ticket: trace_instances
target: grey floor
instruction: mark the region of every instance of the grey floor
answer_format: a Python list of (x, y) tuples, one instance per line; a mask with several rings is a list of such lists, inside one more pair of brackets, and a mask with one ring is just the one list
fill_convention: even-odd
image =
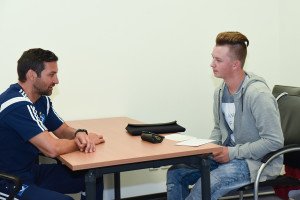
[[(267, 195), (259, 196), (259, 200), (280, 200), (282, 199), (274, 195), (270, 194), (271, 195)], [(253, 196), (249, 197), (244, 197), (244, 200), (253, 200)], [(236, 199), (240, 199), (237, 197), (233, 197), (229, 199), (234, 199), (232, 200)]]
[[(280, 200), (282, 199), (276, 196), (275, 197), (273, 190), (270, 188), (265, 188), (264, 190), (260, 191), (260, 193), (259, 200)], [(132, 200), (167, 200), (167, 198), (165, 197), (156, 198), (142, 197), (135, 197), (131, 198), (127, 198), (127, 200), (129, 199)], [(223, 197), (219, 200), (230, 200), (228, 199), (234, 200), (238, 200), (239, 198), (237, 193), (230, 193), (232, 194), (229, 194), (225, 197)], [(247, 192), (245, 192), (244, 196), (244, 200), (253, 200), (252, 190)], [(75, 194), (73, 195), (69, 195), (71, 196), (75, 199), (73, 200), (80, 200), (80, 196), (79, 194)], [(109, 199), (103, 199), (106, 200), (111, 200)], [(294, 199), (297, 200), (299, 199)]]
[[(259, 199), (262, 200), (281, 200), (281, 199), (274, 195), (263, 195), (265, 196), (260, 196)], [(167, 198), (165, 197), (161, 198), (149, 199), (142, 199), (142, 198), (139, 200), (167, 200)], [(243, 199), (245, 200), (253, 200), (253, 197), (247, 197), (245, 198)], [(76, 195), (77, 196), (73, 196), (74, 199), (76, 200), (80, 200), (80, 197)], [(240, 199), (237, 197), (232, 197), (229, 199)]]
[[(260, 188), (259, 193), (259, 199), (262, 200), (281, 200), (281, 198), (280, 198), (275, 195), (274, 196), (274, 191), (271, 187), (268, 187), (264, 188)], [(233, 199), (239, 199), (238, 193), (237, 192), (233, 192), (226, 197), (221, 198), (220, 200)], [(253, 191), (251, 190), (244, 192), (244, 200), (248, 200), (253, 199)]]
[[(281, 200), (281, 199), (273, 195), (269, 195), (260, 197), (259, 196), (259, 200)], [(167, 198), (156, 198), (154, 199), (147, 199), (149, 200), (167, 200)], [(251, 200), (249, 199), (253, 200), (253, 197), (247, 197), (249, 198), (244, 198), (244, 200)], [(232, 198), (232, 200), (237, 200), (240, 198)], [(142, 199), (145, 200), (146, 200), (146, 199)]]
[[(265, 196), (259, 197), (259, 200), (282, 200), (276, 196), (272, 195), (269, 195)], [(154, 199), (148, 199), (151, 200), (167, 200), (167, 198), (156, 198)], [(247, 197), (249, 198), (244, 198), (244, 200), (253, 200), (253, 197)], [(233, 200), (237, 200), (240, 198), (230, 198)]]
[[(274, 195), (263, 195), (265, 196), (261, 196), (260, 195), (259, 200), (281, 200), (281, 199)], [(165, 197), (161, 197), (163, 198), (147, 198), (149, 199), (143, 198), (133, 198), (136, 200), (167, 200), (167, 198)], [(76, 200), (80, 200), (80, 197), (77, 195), (76, 195), (72, 197)], [(253, 200), (253, 197), (245, 197), (244, 200)], [(229, 199), (236, 200), (234, 199), (238, 200), (240, 198), (236, 197), (232, 197), (227, 199)]]

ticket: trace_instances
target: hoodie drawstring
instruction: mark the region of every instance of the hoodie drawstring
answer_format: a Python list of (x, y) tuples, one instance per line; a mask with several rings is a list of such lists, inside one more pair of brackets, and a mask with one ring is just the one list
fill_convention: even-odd
[(218, 113), (218, 117), (219, 119), (218, 119), (220, 123), (220, 112), (221, 100), (221, 88), (219, 89), (218, 98), (218, 108), (217, 106)]
[(242, 89), (241, 93), (242, 91), (241, 95), (241, 99), (242, 111), (243, 113), (243, 103), (244, 105), (243, 100), (243, 95), (244, 97), (243, 90), (245, 88), (242, 88)]

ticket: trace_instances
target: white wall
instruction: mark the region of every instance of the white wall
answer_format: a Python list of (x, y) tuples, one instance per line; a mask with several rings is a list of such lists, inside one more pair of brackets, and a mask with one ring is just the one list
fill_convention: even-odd
[(278, 23), (280, 36), (279, 45), (280, 64), (278, 67), (278, 74), (279, 72), (278, 82), (285, 84), (285, 85), (300, 86), (300, 80), (299, 76), (300, 69), (299, 65), (300, 61), (299, 51), (300, 43), (300, 21), (298, 20), (300, 16), (299, 9), (300, 2), (296, 0), (291, 0), (286, 2), (280, 1), (279, 5), (280, 9), (279, 8), (280, 14), (279, 12), (280, 19)]
[[(217, 0), (118, 0), (104, 1), (54, 0), (50, 1), (42, 0), (0, 0), (0, 61), (1, 73), (0, 91), (5, 90), (9, 84), (16, 81), (16, 62), (24, 50), (35, 47), (40, 47), (54, 51), (59, 57), (59, 73), (60, 83), (56, 88), (52, 98), (56, 109), (65, 120), (96, 118), (116, 116), (128, 116), (146, 122), (163, 122), (175, 120), (187, 128), (187, 133), (206, 138), (212, 129), (212, 97), (214, 89), (220, 81), (213, 77), (210, 69), (211, 53), (216, 35), (221, 31), (236, 30), (248, 36), (250, 43), (246, 69), (265, 77), (271, 88), (275, 84), (300, 85), (298, 77), (299, 69), (297, 65), (300, 59), (297, 55), (300, 42), (299, 13), (297, 9), (300, 3), (296, 0), (292, 0), (284, 2), (279, 0), (251, 1), (229, 0), (225, 1)], [(154, 190), (144, 189), (148, 178), (143, 171), (122, 174), (123, 196), (164, 191), (164, 172), (151, 172), (156, 179), (152, 181)], [(131, 173), (139, 173), (138, 178), (146, 180), (142, 183), (134, 179)], [(160, 186), (156, 189), (153, 185)]]

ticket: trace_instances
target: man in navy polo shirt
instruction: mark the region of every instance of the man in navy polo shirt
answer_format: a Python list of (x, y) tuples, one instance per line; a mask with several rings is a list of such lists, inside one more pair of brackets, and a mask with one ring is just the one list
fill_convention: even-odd
[[(58, 115), (53, 108), (52, 103), (49, 97), (52, 93), (54, 86), (59, 83), (57, 75), (58, 71), (57, 60), (57, 56), (50, 51), (37, 48), (26, 50), (18, 61), (17, 71), (18, 73), (18, 83), (13, 84), (4, 92), (0, 96), (0, 171), (5, 172), (19, 176), (23, 182), (23, 186), (17, 198), (21, 200), (70, 200), (72, 198), (64, 194), (76, 193), (84, 190), (84, 172), (72, 172), (63, 165), (57, 164), (38, 164), (37, 160), (40, 152), (47, 156), (54, 158), (59, 155), (79, 150), (86, 153), (93, 153), (96, 149), (94, 146), (104, 142), (102, 135), (88, 132), (86, 129), (75, 129), (67, 125)], [(97, 199), (102, 199), (103, 187), (103, 181), (100, 180), (97, 189)], [(51, 131), (58, 139), (53, 137), (50, 133)], [(81, 200), (85, 199), (85, 195), (81, 195)]]

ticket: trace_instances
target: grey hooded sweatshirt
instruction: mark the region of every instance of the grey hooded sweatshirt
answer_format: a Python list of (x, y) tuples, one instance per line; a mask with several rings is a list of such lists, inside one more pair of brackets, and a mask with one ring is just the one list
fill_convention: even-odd
[[(254, 182), (259, 168), (262, 163), (260, 161), (263, 156), (269, 152), (277, 150), (283, 146), (284, 141), (282, 132), (279, 112), (276, 100), (267, 85), (264, 79), (251, 73), (245, 73), (248, 77), (242, 84), (241, 88), (238, 93), (234, 94), (235, 113), (234, 122), (234, 129), (233, 133), (236, 145), (233, 147), (228, 147), (230, 160), (235, 159), (246, 159), (250, 171), (251, 181)], [(228, 132), (225, 119), (221, 109), (222, 97), (225, 84), (224, 81), (220, 87), (216, 89), (214, 96), (214, 103), (213, 107), (214, 117), (214, 128), (209, 139), (215, 140), (217, 144), (222, 145), (228, 136)], [(280, 157), (271, 162), (265, 169), (261, 177), (261, 181), (273, 178), (280, 174), (282, 166), (283, 159)]]

